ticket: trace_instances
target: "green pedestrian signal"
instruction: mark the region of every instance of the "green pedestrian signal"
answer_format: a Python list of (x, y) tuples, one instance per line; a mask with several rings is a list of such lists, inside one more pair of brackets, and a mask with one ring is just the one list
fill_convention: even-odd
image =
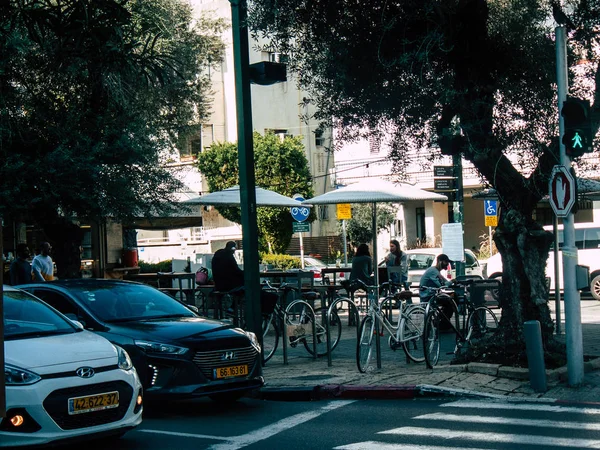
[(593, 152), (592, 143), (593, 139), (590, 112), (590, 105), (589, 101), (571, 97), (568, 97), (561, 110), (561, 114), (564, 119), (564, 134), (562, 138), (562, 142), (565, 146), (565, 150), (567, 155), (572, 158), (582, 156), (584, 153)]

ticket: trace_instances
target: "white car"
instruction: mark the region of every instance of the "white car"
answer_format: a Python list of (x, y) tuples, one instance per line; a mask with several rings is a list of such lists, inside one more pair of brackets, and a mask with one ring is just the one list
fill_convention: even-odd
[(0, 418), (0, 447), (25, 447), (91, 439), (101, 437), (120, 436), (142, 423), (142, 386), (127, 352), (97, 334), (84, 330), (80, 324), (72, 321), (32, 295), (5, 285), (3, 292), (4, 322), (6, 418)]

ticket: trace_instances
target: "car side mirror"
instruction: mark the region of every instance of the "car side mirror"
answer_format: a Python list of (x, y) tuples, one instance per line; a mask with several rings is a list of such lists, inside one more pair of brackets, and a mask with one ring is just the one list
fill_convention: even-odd
[(71, 313), (68, 313), (64, 315), (78, 328), (82, 330), (85, 329), (84, 322), (79, 319), (75, 314)]

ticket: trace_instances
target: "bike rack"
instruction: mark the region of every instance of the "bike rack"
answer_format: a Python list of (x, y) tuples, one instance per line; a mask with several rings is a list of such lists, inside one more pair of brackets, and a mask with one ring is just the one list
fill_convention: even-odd
[[(356, 323), (357, 343), (359, 338), (360, 313), (354, 302), (349, 298), (345, 297), (341, 297), (332, 302), (327, 311), (327, 315), (325, 325), (326, 333), (327, 349), (327, 353), (328, 367), (332, 367), (332, 359), (331, 355), (332, 351), (331, 346), (331, 338), (329, 325), (334, 308), (336, 308), (338, 303), (341, 304), (345, 302), (348, 303), (349, 319), (350, 321), (350, 313), (354, 316)], [(341, 320), (338, 315), (338, 319)]]
[(314, 310), (310, 304), (306, 301), (301, 299), (296, 299), (289, 304), (284, 311), (283, 325), (282, 327), (283, 353), (284, 365), (288, 365), (287, 350), (287, 341), (288, 337), (287, 332), (287, 316), (292, 307), (301, 304), (308, 308), (309, 313), (311, 314), (312, 320), (313, 348), (313, 359), (317, 360), (316, 337), (316, 319)]

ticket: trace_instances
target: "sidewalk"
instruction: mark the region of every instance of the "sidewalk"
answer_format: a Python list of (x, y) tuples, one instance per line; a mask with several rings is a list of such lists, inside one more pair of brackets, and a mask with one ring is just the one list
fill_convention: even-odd
[[(381, 338), (381, 368), (363, 374), (358, 371), (356, 363), (356, 327), (349, 327), (343, 319), (342, 340), (332, 354), (332, 366), (328, 367), (327, 357), (322, 357), (314, 360), (302, 345), (295, 348), (288, 348), (288, 364), (284, 366), (281, 348), (281, 340), (277, 353), (264, 367), (265, 385), (261, 391), (262, 398), (274, 400), (314, 400), (326, 398), (409, 398), (434, 395), (468, 395), (541, 401), (557, 401), (581, 403), (600, 402), (600, 302), (592, 300), (581, 300), (583, 352), (586, 357), (599, 357), (584, 364), (585, 374), (584, 384), (578, 387), (568, 387), (567, 367), (547, 371), (547, 392), (535, 393), (530, 384), (528, 370), (498, 365), (475, 363), (464, 365), (449, 365), (449, 356), (432, 370), (426, 368), (425, 363), (407, 363), (403, 349), (392, 351), (387, 344), (387, 335)], [(558, 337), (564, 341), (564, 314), (561, 321), (563, 334)]]

